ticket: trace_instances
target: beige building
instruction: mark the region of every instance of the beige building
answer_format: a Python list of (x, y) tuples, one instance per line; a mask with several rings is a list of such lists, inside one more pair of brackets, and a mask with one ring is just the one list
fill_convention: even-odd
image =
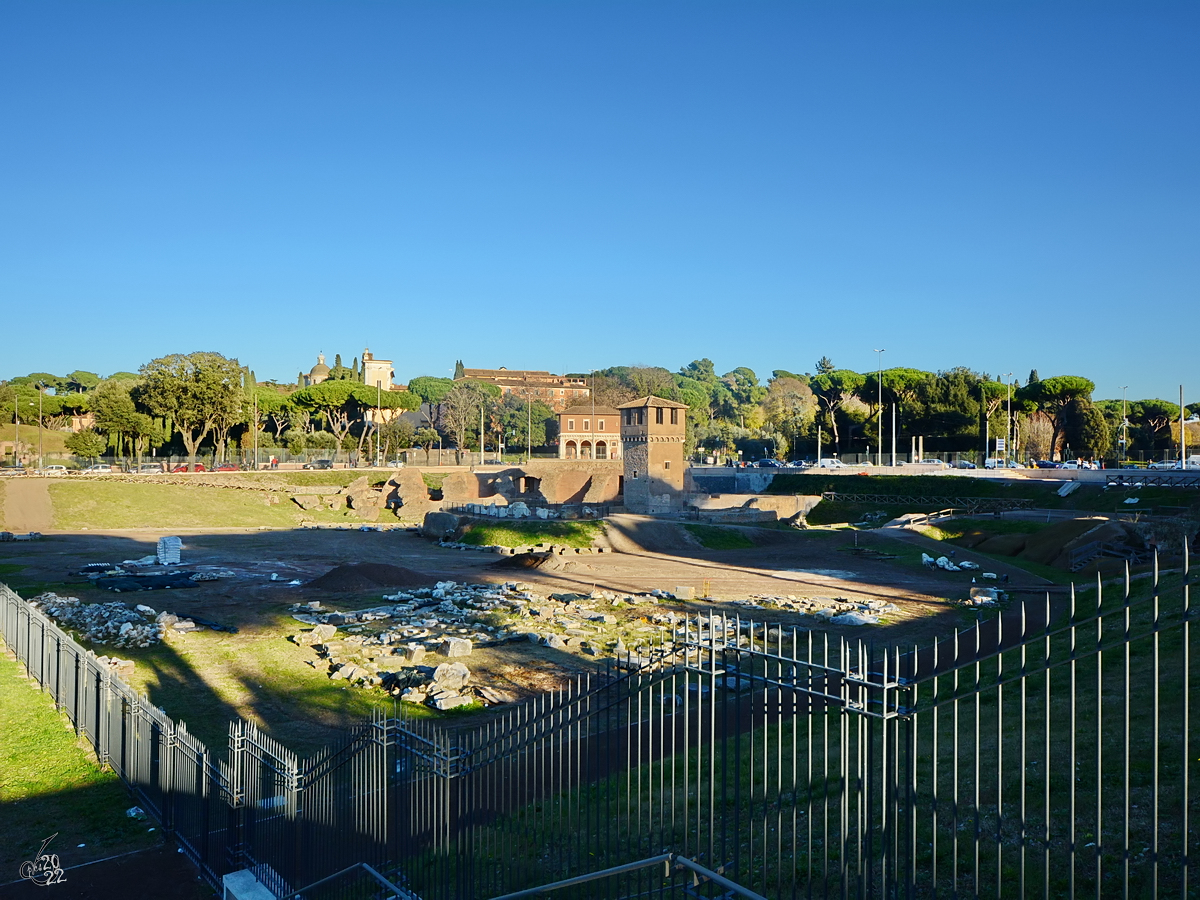
[(522, 370), (510, 370), (503, 367), (497, 369), (464, 369), (463, 379), (494, 383), (501, 388), (503, 394), (512, 394), (518, 397), (542, 402), (559, 412), (590, 397), (590, 392), (585, 379), (554, 375), (546, 371)]
[(559, 413), (559, 458), (574, 460), (601, 460), (622, 458), (621, 447), (621, 414), (615, 407), (580, 405), (571, 407)]
[(683, 507), (685, 470), (684, 463), (687, 405), (656, 397), (645, 397), (620, 406), (621, 418), (621, 443), (624, 461), (624, 503), (631, 512), (646, 514), (671, 513)]
[(393, 389), (394, 373), (392, 360), (377, 359), (368, 348), (364, 348), (361, 359), (361, 378), (363, 383), (372, 387), (379, 387), (385, 391)]

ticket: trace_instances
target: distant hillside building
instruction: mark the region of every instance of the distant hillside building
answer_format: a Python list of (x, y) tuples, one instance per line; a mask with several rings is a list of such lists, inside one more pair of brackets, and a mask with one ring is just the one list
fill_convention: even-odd
[(620, 406), (621, 418), (621, 442), (624, 461), (624, 497), (626, 507), (632, 512), (646, 514), (670, 513), (682, 508), (685, 475), (684, 458), (687, 405), (656, 397), (648, 396)]
[(325, 362), (325, 357), (323, 353), (319, 353), (317, 363), (306, 376), (303, 372), (299, 373), (297, 383), (301, 387), (308, 387), (317, 384), (319, 384), (328, 379), (330, 373), (330, 369)]
[(374, 387), (380, 387), (384, 390), (393, 390), (394, 371), (392, 361), (375, 358), (369, 349), (365, 348), (362, 354), (362, 383)]
[(600, 460), (622, 458), (621, 445), (621, 413), (613, 407), (602, 406), (576, 405), (559, 413), (559, 450), (558, 455), (559, 459)]
[[(361, 373), (360, 377), (363, 384), (387, 390), (406, 390), (405, 386), (395, 384), (393, 362), (389, 360), (376, 358), (369, 349), (365, 348), (362, 355)], [(302, 388), (319, 384), (330, 378), (331, 370), (325, 361), (325, 354), (319, 353), (316, 365), (306, 374), (302, 372), (298, 374), (297, 385)]]
[(498, 385), (504, 394), (512, 394), (520, 398), (539, 401), (551, 407), (557, 413), (590, 397), (590, 392), (585, 379), (554, 375), (547, 371), (511, 370), (502, 367), (498, 369), (474, 369), (464, 368), (460, 379), (488, 382)]

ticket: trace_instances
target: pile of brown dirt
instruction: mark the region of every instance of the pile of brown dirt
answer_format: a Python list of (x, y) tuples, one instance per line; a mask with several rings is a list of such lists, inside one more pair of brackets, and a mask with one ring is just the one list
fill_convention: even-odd
[(1026, 546), (1029, 535), (1017, 533), (1016, 534), (994, 535), (988, 537), (980, 543), (974, 545), (979, 551), (992, 554), (1013, 557), (1022, 553)]
[(985, 552), (995, 552), (979, 546), (994, 537), (994, 533), (983, 530), (973, 530), (963, 535), (954, 541), (956, 545), (964, 548), (971, 549), (978, 547)]
[(569, 561), (553, 554), (544, 554), (528, 553), (505, 557), (494, 564), (491, 568), (508, 569), (542, 569), (567, 572), (576, 571), (592, 571), (594, 568), (585, 563), (572, 560)]
[(435, 577), (403, 567), (379, 563), (343, 564), (308, 583), (307, 587), (327, 591), (351, 591), (370, 590), (382, 587), (414, 587), (430, 585), (436, 581)]

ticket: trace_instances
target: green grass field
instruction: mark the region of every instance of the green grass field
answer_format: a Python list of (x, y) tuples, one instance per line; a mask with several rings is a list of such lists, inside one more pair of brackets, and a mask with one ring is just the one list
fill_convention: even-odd
[(703, 548), (717, 550), (731, 550), (752, 548), (756, 545), (742, 532), (736, 529), (715, 526), (694, 524), (686, 524), (682, 527), (698, 539)]
[[(1200, 509), (1200, 490), (1191, 488), (1152, 487), (1107, 489), (1102, 485), (1088, 483), (1066, 498), (1056, 495), (1062, 482), (1016, 481), (947, 475), (881, 476), (855, 477), (812, 474), (777, 474), (764, 493), (816, 495), (830, 491), (839, 493), (918, 498), (976, 498), (1029, 500), (1036, 508), (1110, 512), (1132, 512), (1152, 510), (1167, 514)], [(883, 502), (866, 504), (823, 501), (808, 518), (815, 523), (830, 523), (834, 521), (855, 521), (854, 516), (873, 509), (883, 509), (895, 513), (935, 511), (945, 505), (939, 503), (919, 504), (903, 501), (893, 504)], [(1125, 499), (1138, 497), (1138, 504), (1124, 504)]]
[(148, 830), (154, 824), (127, 817), (124, 811), (134, 804), (116, 774), (102, 770), (91, 753), (69, 727), (66, 717), (55, 709), (49, 696), (24, 679), (24, 667), (0, 652), (0, 805), (5, 811), (0, 820), (0, 880), (14, 880), (21, 862), (31, 858), (44, 839), (57, 832), (58, 836), (46, 852), (58, 852), (67, 866), (157, 844), (160, 835)]
[(603, 535), (603, 525), (598, 522), (537, 521), (515, 522), (502, 524), (478, 523), (470, 525), (460, 540), (464, 543), (480, 546), (522, 547), (545, 542), (579, 548), (591, 547), (595, 541)]
[(124, 679), (176, 719), (187, 723), (188, 729), (218, 755), (226, 755), (229, 721), (243, 715), (301, 756), (313, 753), (337, 739), (337, 729), (347, 728), (370, 717), (371, 709), (391, 701), (377, 691), (349, 688), (329, 680), (325, 667), (305, 664), (314, 655), (287, 640), (285, 636), (303, 627), (281, 611), (267, 624), (242, 629), (237, 635), (204, 631), (148, 647), (119, 650), (121, 657), (135, 661), (135, 671)]
[(981, 531), (993, 534), (1032, 534), (1047, 528), (1046, 523), (1026, 520), (1002, 519), (988, 519), (984, 520), (965, 518), (958, 518), (943, 521), (937, 525), (927, 526), (922, 532), (928, 536), (938, 540), (955, 540), (976, 531)]
[(90, 529), (238, 527), (295, 527), (305, 520), (328, 522), (362, 521), (345, 510), (303, 511), (284, 496), (277, 505), (267, 505), (263, 494), (200, 485), (144, 484), (96, 481), (64, 481), (49, 484), (55, 528), (65, 530)]

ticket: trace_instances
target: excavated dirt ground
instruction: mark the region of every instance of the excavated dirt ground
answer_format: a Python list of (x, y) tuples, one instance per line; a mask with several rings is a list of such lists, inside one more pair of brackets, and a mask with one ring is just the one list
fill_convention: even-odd
[[(291, 603), (318, 599), (348, 609), (378, 601), (389, 585), (411, 585), (446, 579), (476, 582), (523, 581), (539, 591), (588, 593), (595, 589), (632, 593), (693, 587), (698, 601), (663, 604), (679, 610), (726, 609), (737, 612), (727, 601), (758, 595), (822, 596), (887, 600), (904, 611), (885, 626), (848, 630), (853, 634), (908, 642), (946, 631), (945, 615), (955, 616), (945, 598), (966, 596), (970, 574), (934, 572), (855, 554), (852, 547), (895, 553), (904, 544), (871, 533), (813, 532), (744, 529), (756, 546), (739, 550), (706, 550), (678, 523), (625, 515), (609, 521), (608, 541), (615, 553), (562, 557), (533, 570), (499, 566), (502, 558), (488, 553), (443, 548), (412, 533), (322, 530), (183, 532), (183, 566), (216, 566), (235, 572), (235, 577), (199, 583), (193, 590), (114, 595), (66, 575), (84, 564), (137, 558), (153, 553), (160, 531), (50, 533), (40, 542), (0, 544), (0, 562), (23, 566), (19, 574), (1, 578), (29, 591), (35, 588), (68, 591), (86, 600), (130, 600), (161, 608), (180, 607), (181, 611), (244, 628), (257, 626)], [(754, 617), (776, 622), (801, 621), (782, 610), (761, 610)], [(1013, 570), (1011, 587), (1044, 585), (1040, 579)]]

